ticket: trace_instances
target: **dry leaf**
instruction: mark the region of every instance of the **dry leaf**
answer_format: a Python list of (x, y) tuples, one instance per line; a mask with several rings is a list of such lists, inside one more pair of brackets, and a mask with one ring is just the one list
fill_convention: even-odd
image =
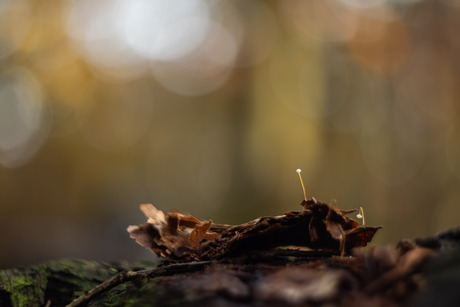
[(311, 200), (300, 203), (305, 210), (300, 212), (296, 211), (288, 212), (280, 216), (259, 218), (240, 225), (235, 226), (214, 224), (210, 221), (201, 221), (192, 216), (188, 216), (176, 211), (169, 212), (165, 214), (151, 205), (141, 205), (141, 210), (148, 218), (147, 224), (127, 227), (130, 235), (138, 243), (153, 252), (172, 261), (208, 260), (234, 256), (257, 250), (265, 250), (283, 246), (296, 246), (328, 251), (338, 254), (349, 254), (354, 247), (366, 246), (380, 227), (359, 227), (358, 223), (352, 219), (343, 216), (356, 210), (345, 211), (317, 201)]

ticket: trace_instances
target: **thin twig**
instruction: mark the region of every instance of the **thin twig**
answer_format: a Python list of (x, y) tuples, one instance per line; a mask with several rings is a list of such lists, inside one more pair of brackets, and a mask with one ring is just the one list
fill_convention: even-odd
[(123, 271), (113, 276), (109, 279), (103, 282), (81, 296), (75, 299), (65, 307), (73, 307), (82, 306), (98, 295), (111, 289), (116, 286), (129, 281), (139, 280), (156, 277), (172, 275), (179, 273), (200, 271), (210, 264), (210, 261), (202, 261), (198, 262), (180, 263), (139, 271)]

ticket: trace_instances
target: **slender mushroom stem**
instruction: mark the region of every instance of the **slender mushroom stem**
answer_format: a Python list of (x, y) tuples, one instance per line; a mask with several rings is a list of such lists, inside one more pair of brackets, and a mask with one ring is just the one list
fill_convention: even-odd
[(302, 188), (304, 197), (304, 200), (307, 201), (306, 193), (303, 181), (300, 172), (301, 174), (301, 169), (297, 169), (296, 171), (298, 174)]

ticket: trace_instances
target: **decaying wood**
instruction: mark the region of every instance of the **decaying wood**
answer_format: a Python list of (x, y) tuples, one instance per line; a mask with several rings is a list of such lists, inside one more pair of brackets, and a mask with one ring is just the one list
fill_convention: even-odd
[(460, 243), (459, 228), (454, 228), (430, 238), (400, 241), (397, 246), (371, 247), (367, 249), (354, 249), (349, 256), (340, 256), (331, 251), (307, 250), (300, 248), (257, 250), (234, 257), (225, 257), (218, 260), (168, 264), (168, 259), (158, 267), (153, 263), (133, 263), (121, 262), (111, 263), (71, 260), (45, 263), (32, 267), (0, 270), (0, 305), (5, 307), (28, 306), (63, 306), (74, 300), (70, 306), (198, 306), (383, 306), (460, 306), (458, 292), (460, 260)]
[[(203, 261), (196, 262), (176, 263), (160, 266), (155, 268), (137, 271), (123, 271), (113, 276), (77, 298), (66, 306), (71, 307), (84, 306), (89, 302), (96, 297), (123, 283), (147, 280), (159, 277), (177, 275), (185, 273), (191, 273), (203, 271), (209, 266), (224, 265), (227, 263), (224, 259), (219, 262)], [(295, 263), (295, 259), (301, 259), (302, 262), (321, 259), (321, 257), (329, 257), (332, 255), (326, 252), (306, 251), (292, 249), (288, 250), (279, 249), (267, 252), (263, 254), (257, 253), (251, 253), (242, 257), (232, 259), (232, 264), (242, 266), (252, 262), (259, 263), (271, 263), (281, 261), (286, 264), (290, 262)]]
[(150, 204), (141, 205), (141, 210), (148, 218), (147, 223), (137, 226), (129, 226), (128, 231), (130, 235), (137, 243), (153, 252), (174, 262), (212, 260), (235, 256), (256, 250), (267, 250), (282, 246), (295, 246), (327, 251), (340, 255), (349, 255), (353, 248), (366, 246), (380, 227), (360, 227), (359, 223), (344, 215), (357, 211), (353, 210), (345, 211), (315, 200), (308, 200), (301, 203), (304, 211), (292, 211), (280, 216), (270, 217), (262, 217), (237, 226), (213, 224), (211, 220), (203, 221), (192, 216), (188, 216), (176, 211), (169, 212), (165, 214)]
[(200, 270), (209, 265), (209, 261), (203, 261), (201, 262), (181, 263), (139, 271), (123, 271), (113, 276), (109, 279), (98, 285), (91, 290), (72, 301), (67, 307), (85, 306), (90, 300), (104, 292), (120, 284), (130, 281), (142, 280), (144, 279), (165, 276), (187, 272), (192, 272)]
[[(334, 255), (327, 252), (277, 249), (255, 252), (251, 255), (242, 255), (238, 257), (209, 261), (180, 263), (136, 272), (122, 272), (99, 285), (89, 292), (72, 302), (69, 306), (82, 306), (91, 301), (93, 307), (108, 302), (110, 295), (116, 293), (112, 288), (123, 283), (128, 285), (139, 293), (137, 302), (150, 301), (170, 306), (169, 301), (179, 301), (181, 306), (299, 306), (402, 306), (426, 283), (422, 273), (427, 261), (439, 257), (436, 251), (414, 246), (410, 250), (402, 251), (390, 246), (378, 248), (373, 247), (368, 250), (354, 250), (353, 255), (345, 257)], [(147, 295), (143, 289), (149, 284), (162, 291)]]

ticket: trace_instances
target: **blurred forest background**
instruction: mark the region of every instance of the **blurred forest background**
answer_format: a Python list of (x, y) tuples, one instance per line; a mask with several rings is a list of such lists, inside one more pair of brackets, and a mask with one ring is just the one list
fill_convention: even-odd
[(241, 223), (257, 217), (298, 210), (303, 196), (295, 169), (301, 168), (308, 196), (326, 202), (335, 199), (342, 209), (364, 207), (368, 224), (385, 226), (373, 242), (380, 245), (406, 238), (426, 236), (460, 223), (460, 113), (460, 0), (282, 0), (278, 1), (210, 0), (99, 0), (55, 1), (0, 0), (0, 268), (62, 257), (80, 257), (99, 260), (154, 258), (128, 237), (126, 226), (146, 222), (138, 207), (142, 203), (152, 203), (164, 211), (175, 208), (218, 223)]

